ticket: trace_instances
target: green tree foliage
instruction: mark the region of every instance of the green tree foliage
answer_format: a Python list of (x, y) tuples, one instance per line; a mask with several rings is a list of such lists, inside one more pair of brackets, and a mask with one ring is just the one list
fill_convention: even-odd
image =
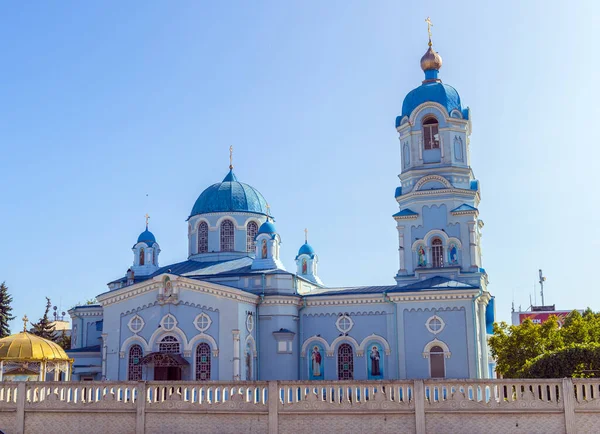
[(11, 304), (13, 300), (8, 292), (8, 288), (4, 281), (0, 285), (0, 338), (2, 338), (10, 335), (10, 329), (8, 323), (16, 317), (11, 315), (12, 309)]
[(71, 337), (66, 334), (65, 330), (62, 330), (60, 334), (56, 337), (56, 343), (60, 345), (64, 350), (67, 350), (71, 348)]
[(596, 346), (600, 344), (600, 314), (587, 309), (582, 316), (578, 311), (574, 311), (568, 315), (561, 327), (557, 317), (552, 316), (542, 324), (535, 324), (529, 319), (516, 326), (510, 326), (503, 322), (499, 324), (494, 324), (494, 333), (489, 342), (492, 354), (497, 360), (497, 372), (505, 378), (516, 378), (535, 377), (549, 375), (569, 376), (578, 375), (583, 371), (588, 371), (600, 368), (595, 362)]
[(46, 297), (47, 302), (44, 314), (37, 323), (31, 323), (33, 328), (32, 333), (45, 339), (56, 341), (55, 329), (55, 325), (53, 323), (48, 317), (49, 312), (51, 307), (51, 303), (50, 298)]
[(525, 376), (532, 378), (553, 378), (576, 377), (586, 377), (597, 376), (600, 371), (600, 344), (596, 343), (588, 343), (586, 344), (576, 344), (553, 352), (547, 353), (527, 362), (524, 371)]

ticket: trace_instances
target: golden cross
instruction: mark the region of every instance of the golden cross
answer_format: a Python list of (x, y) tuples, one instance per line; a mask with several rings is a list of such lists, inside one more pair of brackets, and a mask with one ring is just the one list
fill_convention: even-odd
[(150, 218), (149, 214), (146, 213), (145, 215), (146, 225), (146, 229), (148, 229), (149, 218)]
[(266, 207), (267, 217), (271, 216), (270, 215), (270, 206), (267, 202)]
[(27, 328), (27, 324), (28, 320), (27, 315), (23, 315), (25, 316), (22, 319), (22, 320), (24, 323), (23, 333), (24, 332), (26, 332)]
[(229, 167), (231, 171), (233, 169), (232, 158), (233, 152), (233, 148), (231, 145), (229, 149), (230, 155), (230, 165)]
[(308, 229), (306, 228), (304, 229), (305, 235), (305, 241), (307, 244)]
[(432, 35), (431, 31), (431, 27), (433, 27), (433, 25), (430, 19), (430, 17), (426, 17), (428, 18), (424, 21), (427, 23), (428, 29), (429, 43), (427, 44), (431, 47), (432, 46), (431, 37)]

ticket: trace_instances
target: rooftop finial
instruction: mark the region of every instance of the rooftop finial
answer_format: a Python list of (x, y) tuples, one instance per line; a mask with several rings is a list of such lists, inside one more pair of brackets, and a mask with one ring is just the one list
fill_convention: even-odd
[(232, 160), (233, 152), (233, 148), (234, 147), (230, 146), (229, 151), (230, 155), (229, 160), (230, 158), (230, 163), (229, 167), (231, 171), (233, 168)]
[(145, 214), (146, 230), (148, 230), (149, 219), (150, 217), (148, 213)]
[(27, 315), (23, 315), (25, 316), (22, 319), (23, 323), (24, 321), (23, 332), (25, 332), (27, 331), (27, 322), (29, 321)]
[(432, 45), (432, 42), (431, 35), (432, 37), (431, 28), (433, 25), (430, 19), (430, 17), (426, 17), (428, 18), (424, 21), (427, 23), (428, 29), (429, 42), (428, 43), (429, 47), (433, 46)]
[(270, 217), (270, 205), (267, 203), (266, 202), (266, 207), (267, 221), (269, 221)]
[(305, 235), (305, 243), (307, 243), (308, 231), (308, 229), (306, 228), (304, 229)]

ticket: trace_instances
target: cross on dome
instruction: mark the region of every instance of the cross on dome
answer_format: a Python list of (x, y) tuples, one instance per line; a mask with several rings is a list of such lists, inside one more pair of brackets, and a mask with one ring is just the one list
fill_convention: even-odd
[(432, 42), (431, 38), (432, 34), (431, 31), (431, 27), (433, 27), (433, 25), (430, 19), (430, 17), (426, 17), (428, 18), (424, 21), (427, 23), (428, 31), (429, 41), (428, 45), (431, 47), (432, 46)]
[(27, 331), (27, 322), (29, 321), (27, 316), (26, 313), (22, 319), (23, 323), (24, 321), (23, 332), (25, 332)]

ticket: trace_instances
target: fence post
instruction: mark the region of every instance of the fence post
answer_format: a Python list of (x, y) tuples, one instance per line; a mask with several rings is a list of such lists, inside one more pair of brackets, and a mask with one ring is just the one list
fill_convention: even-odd
[(24, 428), (25, 424), (25, 413), (26, 391), (26, 383), (22, 381), (17, 384), (17, 398), (16, 421), (16, 434), (24, 434), (25, 432)]
[(137, 388), (136, 411), (136, 434), (145, 434), (145, 412), (147, 396), (146, 389), (146, 382), (144, 381), (138, 383)]
[(564, 411), (565, 424), (566, 434), (576, 434), (575, 409), (575, 405), (574, 386), (572, 378), (562, 378), (562, 391)]
[(414, 380), (414, 393), (415, 407), (416, 429), (416, 434), (426, 434), (425, 415), (425, 395), (424, 384), (423, 380)]
[(279, 393), (279, 388), (278, 381), (268, 381), (268, 412), (269, 416), (268, 422), (269, 430), (269, 434), (278, 434), (278, 420), (279, 400), (280, 402)]

